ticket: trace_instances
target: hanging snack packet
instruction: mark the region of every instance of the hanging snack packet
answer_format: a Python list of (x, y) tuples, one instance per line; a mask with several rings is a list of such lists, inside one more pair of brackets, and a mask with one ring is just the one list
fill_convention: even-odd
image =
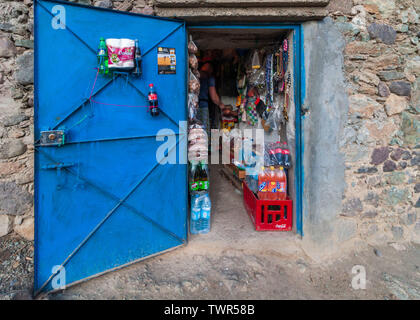
[(189, 64), (190, 68), (194, 69), (195, 70), (199, 69), (198, 68), (198, 60), (195, 54), (189, 54)]
[(191, 54), (195, 54), (193, 55), (197, 54), (198, 50), (198, 49), (196, 45), (192, 39), (192, 38), (191, 36), (188, 44), (188, 52)]
[(252, 69), (260, 69), (261, 66), (260, 59), (258, 52), (258, 50), (255, 50), (252, 57)]
[(191, 69), (189, 75), (189, 91), (190, 93), (194, 93), (198, 95), (200, 92), (200, 83), (196, 76), (192, 73)]

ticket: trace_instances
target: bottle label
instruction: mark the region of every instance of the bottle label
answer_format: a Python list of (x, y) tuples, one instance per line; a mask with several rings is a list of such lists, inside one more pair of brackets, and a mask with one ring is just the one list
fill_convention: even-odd
[(191, 182), (190, 185), (190, 190), (197, 191), (199, 188), (199, 184), (196, 182)]
[(209, 186), (209, 182), (207, 181), (201, 181), (200, 184), (200, 189), (205, 190), (207, 190)]
[(200, 212), (201, 211), (194, 208), (191, 211), (191, 219), (194, 220), (198, 220), (199, 218)]
[(148, 100), (151, 101), (157, 100), (157, 94), (155, 93), (150, 93), (148, 96)]
[(267, 192), (267, 186), (266, 182), (262, 182), (259, 186), (259, 192)]
[(207, 210), (202, 210), (201, 214), (203, 219), (208, 219), (210, 214), (209, 213)]
[(277, 182), (277, 192), (283, 193), (284, 191), (285, 193), (285, 186), (284, 182)]
[(277, 182), (270, 182), (269, 187), (269, 192), (277, 192), (276, 183)]

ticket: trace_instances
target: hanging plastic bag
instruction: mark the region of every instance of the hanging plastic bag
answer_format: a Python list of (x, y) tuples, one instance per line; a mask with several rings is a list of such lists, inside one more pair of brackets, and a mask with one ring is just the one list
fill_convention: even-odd
[(193, 55), (197, 54), (198, 50), (198, 48), (192, 39), (192, 38), (191, 36), (188, 44), (188, 52), (191, 54), (195, 54)]
[(269, 112), (265, 123), (273, 130), (280, 130), (281, 125), (284, 121), (284, 118), (280, 109), (281, 108), (272, 108), (270, 112)]
[(198, 60), (195, 54), (189, 54), (189, 64), (190, 68), (194, 69), (195, 70), (199, 69), (198, 68)]
[(196, 76), (195, 76), (191, 70), (190, 69), (189, 78), (189, 92), (192, 93), (197, 94), (197, 96), (200, 92), (200, 83)]
[(188, 96), (188, 105), (189, 119), (191, 120), (197, 117), (196, 116), (196, 115), (198, 107), (199, 99), (197, 94), (193, 93), (189, 93)]
[(259, 55), (258, 50), (255, 50), (252, 57), (252, 69), (260, 69), (261, 67), (260, 59)]
[(200, 73), (198, 69), (192, 69), (193, 74), (194, 74), (197, 79), (200, 79)]
[(265, 70), (263, 69), (256, 69), (252, 71), (249, 77), (249, 83), (252, 87), (253, 86), (260, 88), (260, 89), (265, 87)]

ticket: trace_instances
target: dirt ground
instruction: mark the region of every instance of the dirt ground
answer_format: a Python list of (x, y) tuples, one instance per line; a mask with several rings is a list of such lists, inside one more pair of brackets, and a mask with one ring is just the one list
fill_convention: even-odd
[[(63, 291), (38, 297), (38, 299), (211, 299), (332, 299), (420, 299), (420, 246), (410, 245), (388, 245), (381, 247), (372, 247), (366, 246), (364, 250), (346, 254), (340, 258), (327, 260), (322, 263), (311, 260), (301, 249), (298, 237), (291, 233), (273, 232), (255, 232), (242, 204), (242, 195), (212, 167), (211, 177), (212, 185), (218, 187), (211, 190), (212, 206), (212, 229), (209, 234), (190, 237), (188, 245), (169, 252), (68, 288)], [(0, 299), (16, 299), (29, 298), (33, 280), (32, 243), (9, 236), (0, 239)], [(366, 271), (366, 289), (352, 289), (352, 268), (356, 265), (362, 265)]]

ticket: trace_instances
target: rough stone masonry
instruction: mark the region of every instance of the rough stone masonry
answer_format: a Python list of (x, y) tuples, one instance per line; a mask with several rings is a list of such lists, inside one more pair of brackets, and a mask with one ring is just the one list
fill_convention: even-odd
[[(309, 1), (299, 0), (281, 1), (274, 7), (275, 1), (259, 1), (260, 6), (249, 7), (252, 1), (240, 1), (235, 9), (232, 1), (206, 1), (207, 6), (196, 1), (134, 0), (78, 0), (82, 3), (119, 10), (147, 14), (175, 15), (181, 11), (189, 15), (227, 16), (231, 19), (244, 17), (251, 11), (259, 22), (281, 13), (283, 22), (288, 20), (287, 12), (293, 20), (311, 20), (312, 16), (318, 21), (305, 23), (305, 56), (307, 63), (307, 99), (309, 111), (306, 117), (305, 130), (311, 133), (311, 139), (305, 139), (305, 183), (305, 243), (333, 244), (327, 247), (353, 246), (361, 241), (373, 244), (411, 241), (420, 243), (420, 180), (418, 175), (420, 162), (420, 31), (419, 16), (420, 0), (353, 0)], [(33, 47), (33, 7), (31, 0), (7, 1), (0, 2), (0, 128), (0, 236), (14, 232), (28, 239), (33, 239)], [(326, 118), (321, 115), (329, 117), (335, 123), (329, 130), (316, 123)], [(315, 147), (330, 153), (326, 160), (321, 157)], [(322, 58), (321, 49), (330, 50), (327, 54), (331, 62)], [(319, 198), (315, 192), (317, 185), (325, 191)], [(322, 209), (328, 199), (331, 199), (331, 207)], [(317, 59), (322, 62), (318, 67), (312, 64)], [(324, 79), (335, 72), (333, 79)], [(334, 170), (328, 170), (328, 166), (334, 166)], [(322, 99), (316, 98), (317, 92)], [(309, 167), (313, 174), (308, 174)]]

